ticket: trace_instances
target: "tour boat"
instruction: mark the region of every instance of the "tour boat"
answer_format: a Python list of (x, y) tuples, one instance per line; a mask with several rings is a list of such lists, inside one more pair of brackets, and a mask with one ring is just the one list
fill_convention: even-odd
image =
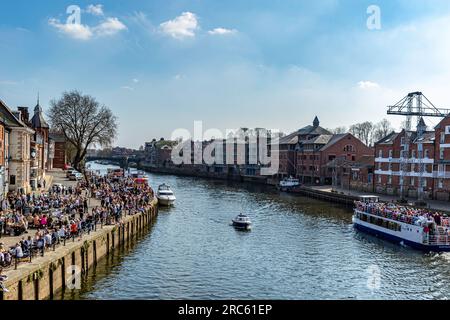
[(426, 209), (417, 209), (401, 206), (391, 203), (387, 203), (379, 202), (377, 196), (365, 196), (360, 198), (360, 201), (355, 202), (354, 214), (352, 219), (355, 228), (359, 230), (399, 244), (404, 245), (427, 252), (450, 252), (450, 234), (449, 217), (435, 212), (431, 212)]
[(131, 173), (131, 177), (134, 181), (135, 182), (139, 184), (143, 184), (148, 183), (148, 178), (144, 172), (139, 171)]
[(163, 184), (158, 187), (157, 195), (158, 203), (162, 205), (169, 206), (173, 204), (176, 199), (173, 192), (169, 186), (165, 184)]
[(246, 230), (251, 229), (251, 225), (252, 223), (249, 217), (241, 213), (233, 219), (232, 220), (232, 225), (237, 228), (240, 229), (244, 229)]
[(289, 190), (296, 187), (300, 186), (300, 182), (299, 179), (296, 179), (292, 177), (288, 177), (290, 178), (285, 178), (279, 182), (279, 189), (283, 191)]

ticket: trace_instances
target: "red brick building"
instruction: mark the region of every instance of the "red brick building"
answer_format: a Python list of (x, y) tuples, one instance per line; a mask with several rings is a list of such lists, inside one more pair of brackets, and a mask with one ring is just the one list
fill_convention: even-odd
[(328, 164), (338, 158), (349, 162), (350, 163), (355, 163), (363, 157), (373, 156), (373, 149), (367, 146), (361, 141), (350, 133), (340, 134), (333, 134), (320, 126), (319, 118), (315, 117), (313, 125), (307, 126), (287, 136), (280, 139), (279, 178), (290, 176), (295, 176), (301, 180), (304, 184), (332, 184), (333, 176), (333, 168)]
[[(403, 131), (399, 133), (393, 132), (375, 144), (375, 187), (377, 192), (393, 195), (410, 197), (416, 198), (421, 187), (424, 199), (450, 200), (450, 116), (447, 116), (436, 126), (434, 131), (427, 131), (425, 123), (421, 118), (416, 131)], [(421, 180), (423, 185), (418, 185)]]
[(64, 134), (60, 133), (51, 132), (49, 136), (50, 136), (50, 140), (52, 140), (54, 146), (53, 149), (53, 159), (52, 168), (54, 168), (65, 169), (65, 164), (69, 163), (67, 161), (66, 138), (65, 140)]
[(361, 141), (350, 133), (344, 133), (346, 134), (322, 135), (306, 140), (301, 140), (298, 145), (297, 150), (297, 177), (307, 184), (332, 184), (333, 176), (333, 168), (327, 164), (336, 159), (340, 159), (352, 164), (357, 162), (363, 157), (367, 157), (373, 155), (373, 149), (367, 146)]
[(295, 176), (297, 173), (297, 153), (299, 145), (299, 141), (304, 141), (316, 138), (322, 135), (333, 135), (329, 131), (321, 127), (319, 120), (316, 116), (312, 124), (314, 125), (309, 125), (298, 130), (284, 137), (280, 138), (279, 147), (279, 168), (278, 177), (281, 178), (292, 176)]

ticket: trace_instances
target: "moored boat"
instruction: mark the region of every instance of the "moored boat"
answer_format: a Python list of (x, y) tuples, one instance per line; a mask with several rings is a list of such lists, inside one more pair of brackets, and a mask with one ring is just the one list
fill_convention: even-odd
[(167, 206), (173, 205), (176, 199), (173, 192), (169, 186), (165, 184), (163, 184), (158, 187), (157, 195), (158, 203), (162, 205)]
[(252, 222), (251, 221), (249, 217), (241, 213), (233, 219), (232, 220), (232, 224), (235, 228), (248, 230), (251, 229)]
[(379, 202), (377, 196), (365, 196), (355, 203), (354, 215), (352, 219), (355, 228), (359, 230), (393, 242), (428, 252), (450, 252), (450, 229), (449, 225), (450, 221), (447, 215), (435, 212), (432, 212), (427, 209), (418, 209), (389, 203)]
[(288, 177), (290, 178), (285, 178), (279, 182), (278, 188), (282, 191), (288, 191), (301, 185), (299, 179), (294, 178), (292, 177)]

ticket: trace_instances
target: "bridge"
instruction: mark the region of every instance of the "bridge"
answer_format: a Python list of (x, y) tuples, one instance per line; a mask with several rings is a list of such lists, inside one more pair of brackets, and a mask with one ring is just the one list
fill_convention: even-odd
[(140, 159), (134, 156), (87, 156), (86, 158), (86, 162), (95, 161), (99, 161), (97, 160), (103, 161), (107, 161), (118, 165), (122, 168), (127, 169), (129, 165), (130, 162), (134, 162), (138, 163)]

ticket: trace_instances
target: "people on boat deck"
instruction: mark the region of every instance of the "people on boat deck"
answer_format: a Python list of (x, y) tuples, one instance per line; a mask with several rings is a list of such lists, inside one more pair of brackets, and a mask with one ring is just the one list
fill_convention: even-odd
[(365, 202), (357, 201), (355, 204), (356, 208), (360, 211), (402, 222), (415, 225), (424, 226), (428, 223), (433, 222), (438, 226), (446, 227), (446, 231), (450, 225), (449, 217), (445, 214), (437, 212), (431, 212), (426, 209), (420, 209), (396, 205), (392, 203), (372, 202), (367, 203)]

